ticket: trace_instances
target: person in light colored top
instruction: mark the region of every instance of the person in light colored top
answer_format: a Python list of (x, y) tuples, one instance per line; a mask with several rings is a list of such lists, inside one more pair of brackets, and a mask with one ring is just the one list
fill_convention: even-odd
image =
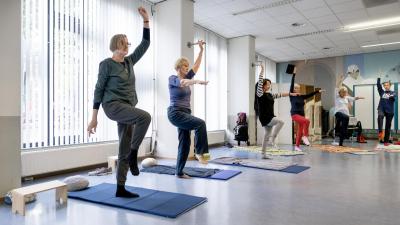
[(363, 97), (353, 97), (348, 95), (348, 91), (346, 87), (342, 86), (342, 84), (344, 77), (345, 76), (341, 75), (337, 83), (337, 86), (335, 90), (336, 94), (335, 99), (335, 113), (336, 123), (335, 130), (340, 133), (339, 138), (340, 136), (339, 146), (343, 146), (343, 142), (347, 135), (348, 126), (350, 114), (349, 108), (352, 101), (353, 103), (355, 100), (364, 99)]

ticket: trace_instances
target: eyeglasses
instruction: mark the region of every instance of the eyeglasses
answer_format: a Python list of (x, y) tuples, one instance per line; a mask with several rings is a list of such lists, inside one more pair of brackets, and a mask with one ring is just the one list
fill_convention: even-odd
[(130, 41), (129, 43), (128, 41), (127, 46), (130, 47), (131, 45)]

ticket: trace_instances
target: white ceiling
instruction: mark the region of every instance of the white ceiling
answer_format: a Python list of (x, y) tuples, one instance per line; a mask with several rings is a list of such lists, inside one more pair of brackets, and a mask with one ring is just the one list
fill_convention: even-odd
[[(337, 31), (321, 34), (277, 40), (280, 37), (337, 28), (354, 23), (395, 16), (400, 16), (400, 0), (393, 3), (371, 8), (366, 8), (361, 0), (299, 0), (293, 3), (235, 16), (232, 13), (267, 5), (281, 0), (196, 0), (194, 6), (194, 22), (227, 38), (231, 38), (246, 35), (252, 35), (256, 37), (256, 52), (278, 62), (337, 56), (369, 52), (400, 49), (400, 44), (396, 45), (367, 48), (361, 48), (362, 45), (400, 41), (400, 33), (388, 35), (378, 35), (375, 30), (346, 33), (342, 31)], [(307, 24), (302, 27), (291, 27), (294, 22)], [(323, 47), (329, 47), (329, 50), (324, 50)], [(372, 0), (376, 2), (385, 0)]]

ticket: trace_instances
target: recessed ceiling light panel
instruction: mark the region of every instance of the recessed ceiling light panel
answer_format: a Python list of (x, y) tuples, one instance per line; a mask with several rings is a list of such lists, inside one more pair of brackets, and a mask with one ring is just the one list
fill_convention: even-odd
[(373, 47), (384, 46), (391, 45), (400, 44), (400, 42), (389, 42), (391, 43), (386, 43), (374, 44), (361, 46), (361, 47), (366, 48)]
[(388, 18), (382, 19), (369, 21), (353, 24), (348, 25), (343, 28), (343, 31), (346, 32), (350, 32), (366, 30), (392, 26), (400, 25), (400, 17), (390, 17), (392, 18)]

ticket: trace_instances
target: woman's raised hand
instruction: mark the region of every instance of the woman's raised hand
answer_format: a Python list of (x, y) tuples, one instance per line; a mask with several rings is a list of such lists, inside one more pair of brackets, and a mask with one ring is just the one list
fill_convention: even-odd
[(197, 42), (200, 48), (200, 50), (203, 50), (204, 49), (205, 41), (201, 40), (197, 40), (199, 41)]
[(138, 10), (139, 13), (142, 17), (144, 21), (148, 21), (149, 19), (148, 13), (147, 12), (145, 8), (143, 7), (139, 7)]

